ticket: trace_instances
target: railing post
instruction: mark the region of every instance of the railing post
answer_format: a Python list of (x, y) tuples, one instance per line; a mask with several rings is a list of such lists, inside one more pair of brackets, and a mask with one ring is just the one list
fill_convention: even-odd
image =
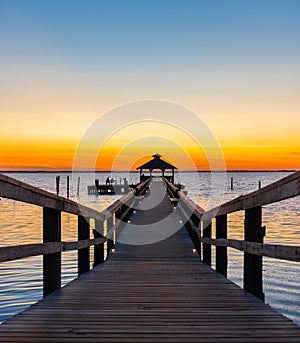
[[(264, 297), (262, 283), (262, 256), (255, 255), (244, 252), (244, 289), (254, 295), (258, 298), (264, 300)], [(245, 210), (245, 216), (244, 237), (245, 241), (263, 243), (262, 224), (262, 206), (257, 207)]]
[(194, 228), (191, 228), (190, 235), (193, 242), (194, 246), (197, 251), (198, 254), (201, 260), (201, 243), (199, 239), (199, 231), (200, 219), (194, 212), (191, 217), (191, 220), (193, 224), (197, 229), (197, 232), (192, 229)]
[[(61, 253), (53, 253), (51, 254), (43, 255), (43, 295), (44, 297), (57, 289), (61, 288)], [(61, 213), (59, 210), (43, 207), (43, 242), (61, 242)]]
[[(220, 246), (216, 246), (216, 270), (220, 273), (226, 277), (227, 277), (227, 270), (228, 262), (227, 247)], [(225, 214), (216, 217), (216, 239), (220, 238), (224, 238), (227, 239), (227, 215)]]
[(116, 240), (118, 239), (119, 235), (120, 235), (123, 228), (124, 224), (121, 219), (122, 216), (121, 209), (120, 207), (115, 213), (115, 221), (116, 227), (115, 234)]
[[(80, 275), (84, 273), (90, 269), (90, 264), (89, 247), (86, 248), (78, 250), (78, 275)], [(84, 217), (79, 215), (78, 218), (78, 240), (90, 239), (90, 225), (88, 220)]]
[(107, 253), (108, 255), (110, 251), (114, 245), (113, 235), (113, 231), (111, 231), (111, 229), (113, 226), (113, 216), (112, 216), (107, 219)]
[(123, 219), (122, 219), (125, 224), (128, 220), (131, 214), (131, 210), (130, 212), (129, 207), (127, 203), (124, 203), (121, 208), (122, 208), (122, 213)]
[[(95, 247), (94, 248), (94, 263), (93, 265), (94, 267), (98, 265), (103, 262), (104, 262), (104, 243), (93, 246)], [(95, 230), (93, 230), (94, 238), (103, 238), (104, 236), (103, 237), (104, 228), (103, 221), (97, 220), (95, 220)], [(100, 233), (101, 231), (102, 233), (102, 234)]]
[[(203, 243), (203, 262), (210, 266), (211, 266), (211, 245), (209, 244)], [(203, 221), (203, 237), (211, 238), (212, 232), (212, 227), (211, 220), (207, 221)]]

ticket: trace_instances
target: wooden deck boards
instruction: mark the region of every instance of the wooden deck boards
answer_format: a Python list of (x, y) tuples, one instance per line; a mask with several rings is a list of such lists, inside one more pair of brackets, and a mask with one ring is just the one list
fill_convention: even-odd
[[(181, 342), (300, 342), (300, 327), (242, 289), (211, 269), (200, 261), (198, 256), (192, 253), (192, 244), (186, 230), (183, 228), (169, 238), (158, 243), (139, 246), (116, 244), (116, 253), (110, 256), (109, 260), (75, 280), (61, 290), (57, 291), (0, 326), (0, 342), (7, 342)], [(153, 223), (155, 212), (137, 211), (132, 221)], [(163, 198), (160, 208), (160, 212), (170, 213), (172, 206)]]

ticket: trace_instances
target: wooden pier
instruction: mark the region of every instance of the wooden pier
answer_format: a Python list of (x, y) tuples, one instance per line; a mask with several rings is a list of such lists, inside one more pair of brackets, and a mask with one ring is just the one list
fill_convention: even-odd
[[(222, 205), (217, 211), (205, 212), (183, 193), (165, 179), (148, 179), (133, 191), (101, 213), (85, 207), (80, 209), (70, 200), (53, 195), (7, 177), (0, 175), (0, 196), (37, 204), (44, 207), (44, 232), (61, 231), (57, 214), (64, 211), (78, 215), (79, 242), (60, 242), (59, 235), (52, 236), (52, 242), (45, 233), (46, 243), (26, 246), (0, 248), (0, 261), (4, 261), (44, 253), (44, 269), (51, 267), (51, 275), (44, 271), (44, 299), (0, 325), (0, 341), (7, 342), (300, 342), (300, 327), (273, 309), (262, 301), (261, 261), (263, 255), (300, 262), (299, 247), (262, 244), (261, 207), (265, 204), (300, 195), (300, 173), (298, 172), (276, 183)], [(164, 230), (183, 222), (179, 230), (167, 238), (156, 243), (141, 245), (114, 244), (113, 240), (139, 242), (139, 237), (133, 225), (158, 225), (163, 218), (167, 218)], [(227, 247), (232, 247), (245, 252), (244, 271), (244, 290), (227, 279)], [(78, 278), (60, 290), (60, 252), (78, 248)], [(245, 241), (227, 239), (227, 213), (241, 210), (245, 211)], [(95, 267), (89, 272), (89, 248), (95, 244)], [(82, 215), (95, 220), (94, 240), (89, 238), (89, 225)], [(216, 245), (216, 272), (209, 267), (211, 260), (211, 245)], [(146, 204), (159, 197), (164, 194), (158, 206), (150, 208)], [(211, 237), (211, 220), (216, 220), (216, 238)], [(104, 241), (107, 245), (108, 259), (104, 262)]]
[(107, 195), (124, 194), (128, 193), (131, 189), (136, 188), (137, 185), (129, 185), (126, 179), (126, 177), (123, 181), (125, 182), (121, 184), (121, 179), (119, 185), (118, 183), (117, 185), (117, 180), (115, 180), (116, 183), (112, 183), (100, 184), (98, 179), (95, 180), (95, 184), (87, 187), (88, 194), (90, 195), (94, 194), (95, 195)]

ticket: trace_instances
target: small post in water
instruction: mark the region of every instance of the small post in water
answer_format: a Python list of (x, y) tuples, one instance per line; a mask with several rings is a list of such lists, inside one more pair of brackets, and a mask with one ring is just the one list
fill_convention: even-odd
[(80, 177), (78, 177), (77, 188), (77, 196), (79, 196), (80, 190)]
[(258, 189), (261, 189), (261, 181), (258, 181)]
[(69, 191), (70, 189), (69, 176), (67, 176), (67, 198), (69, 198), (69, 194), (70, 192)]
[(231, 177), (231, 190), (233, 190), (233, 177)]
[(56, 179), (56, 194), (59, 195), (59, 191), (60, 181), (60, 176), (57, 176)]

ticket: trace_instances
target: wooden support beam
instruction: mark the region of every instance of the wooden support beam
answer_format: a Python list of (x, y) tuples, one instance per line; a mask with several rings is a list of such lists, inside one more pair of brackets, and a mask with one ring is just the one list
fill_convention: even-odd
[[(43, 256), (43, 297), (51, 293), (55, 290), (61, 287), (61, 254), (59, 251), (58, 253), (54, 253)], [(61, 242), (61, 212), (57, 210), (45, 207), (43, 209), (43, 242)]]
[[(97, 245), (94, 246), (94, 263), (93, 265), (94, 267), (98, 265), (103, 262), (104, 262), (104, 243)], [(105, 236), (103, 236), (104, 230), (104, 225), (103, 221), (101, 221), (95, 220), (95, 230), (93, 231), (94, 237), (95, 238), (101, 238)]]
[[(78, 253), (78, 275), (80, 275), (84, 273), (90, 269), (90, 260), (89, 251), (90, 251), (89, 247), (77, 251), (79, 252)], [(82, 216), (78, 216), (78, 240), (82, 240), (89, 239), (90, 237), (90, 225), (86, 218)]]
[[(263, 288), (262, 275), (262, 256), (255, 255), (245, 252), (244, 255), (244, 289), (256, 296), (258, 298), (264, 300)], [(245, 241), (263, 243), (262, 224), (262, 206), (253, 208), (245, 210), (245, 216), (244, 237)]]
[[(203, 244), (203, 262), (210, 266), (211, 266), (211, 245), (204, 243)], [(203, 237), (211, 238), (212, 232), (212, 226), (211, 221), (203, 221)]]
[[(220, 273), (226, 277), (227, 277), (227, 270), (228, 262), (227, 247), (220, 246), (216, 246), (216, 270)], [(227, 215), (225, 214), (226, 215), (217, 216), (216, 219), (216, 239), (223, 238), (227, 239)]]

